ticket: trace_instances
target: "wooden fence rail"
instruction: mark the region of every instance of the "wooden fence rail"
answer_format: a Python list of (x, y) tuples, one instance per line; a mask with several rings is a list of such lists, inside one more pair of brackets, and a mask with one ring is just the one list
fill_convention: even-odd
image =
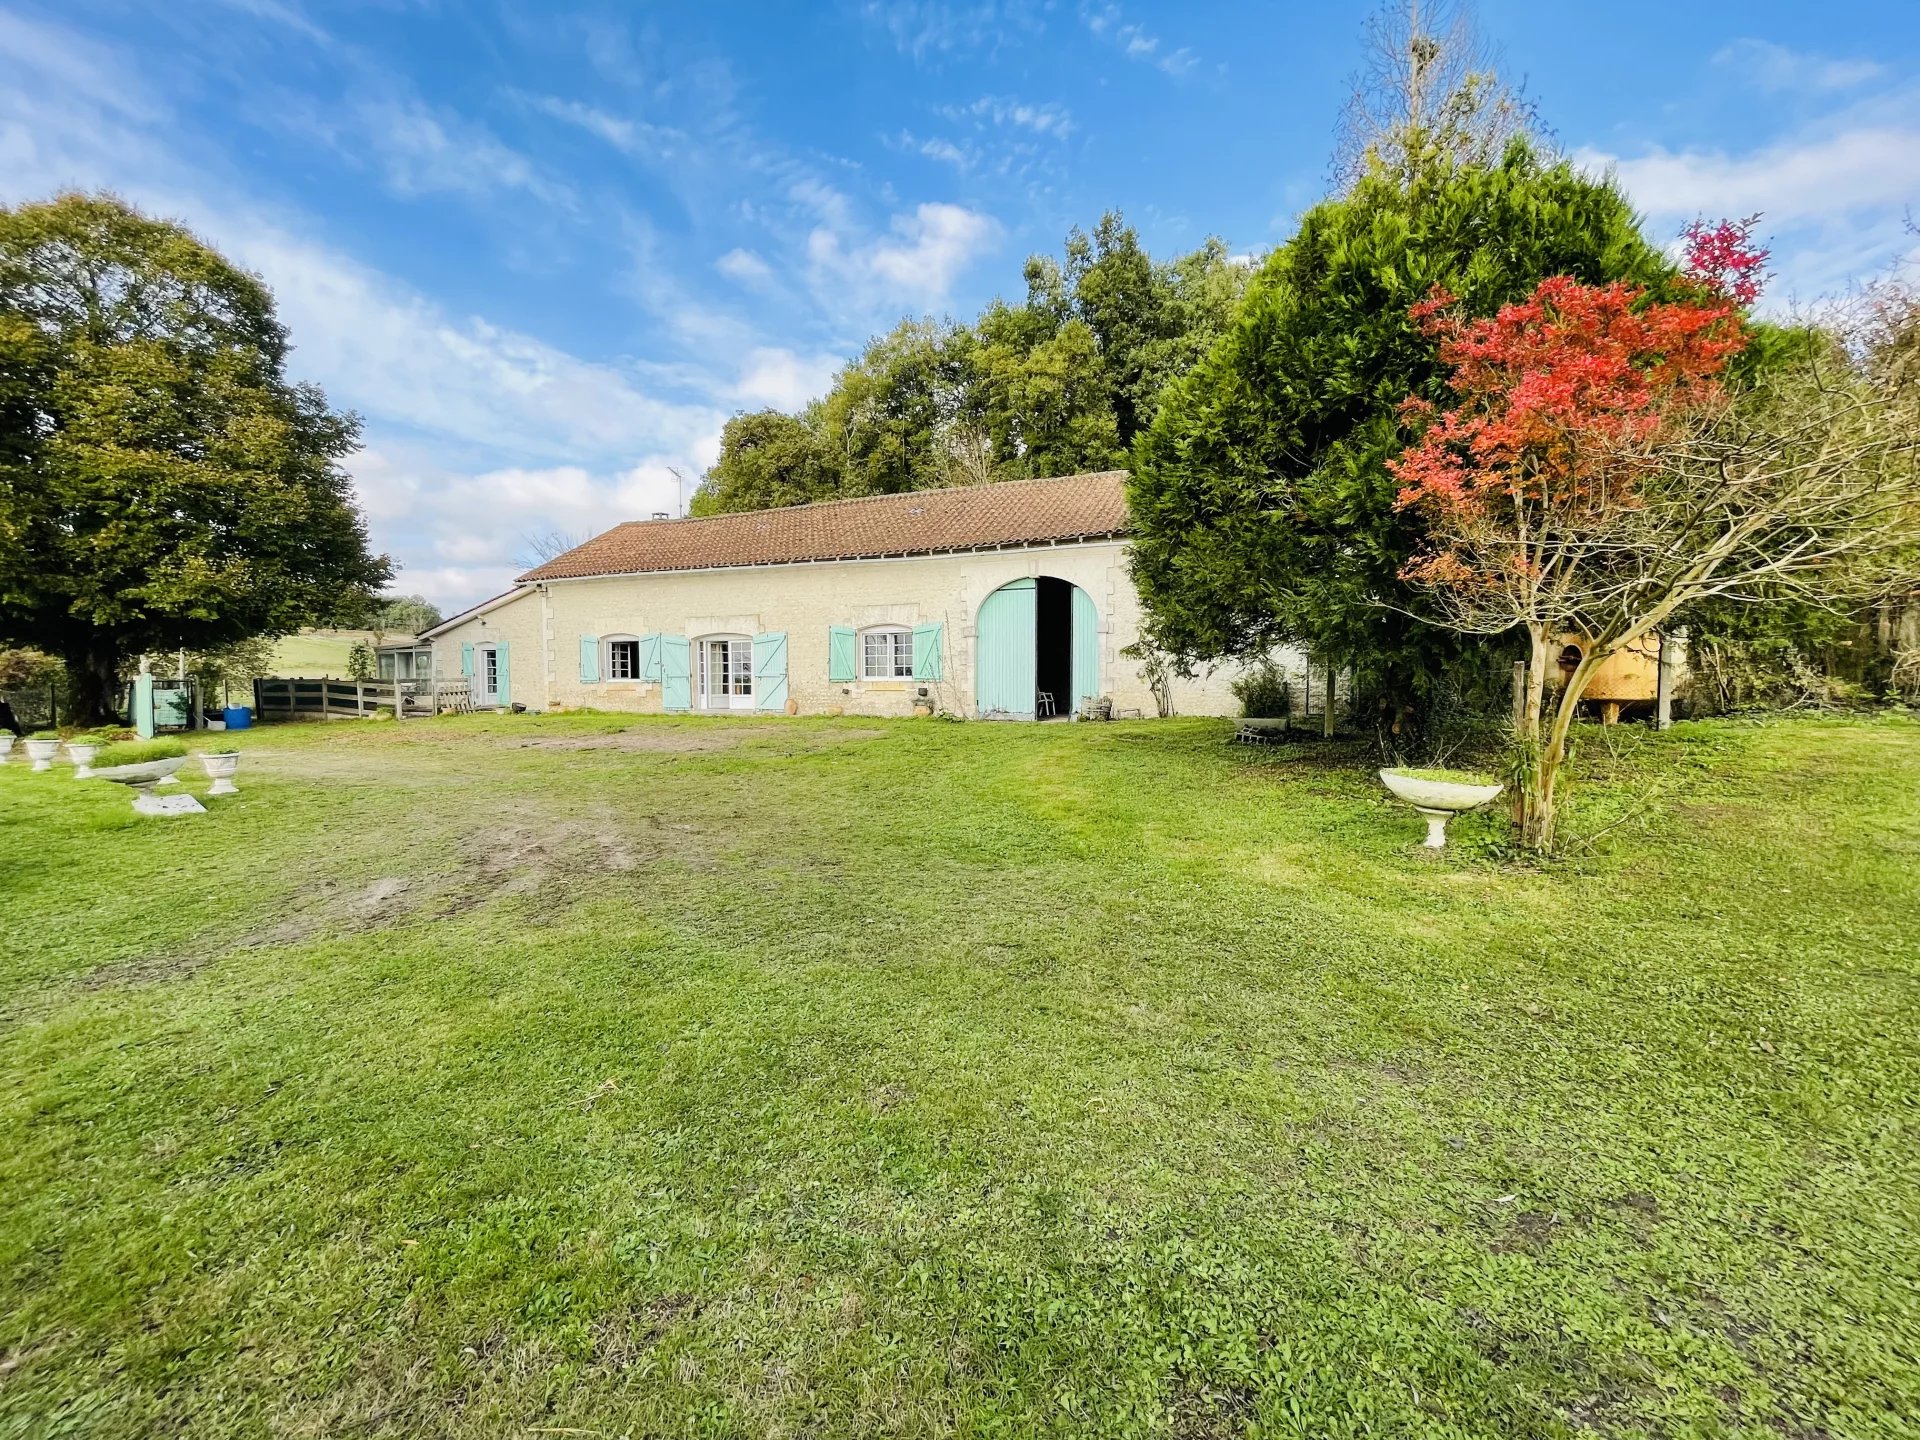
[(358, 681), (317, 678), (264, 678), (254, 681), (256, 713), (263, 719), (364, 718), (384, 708), (402, 719), (472, 709), (470, 682), (464, 680)]

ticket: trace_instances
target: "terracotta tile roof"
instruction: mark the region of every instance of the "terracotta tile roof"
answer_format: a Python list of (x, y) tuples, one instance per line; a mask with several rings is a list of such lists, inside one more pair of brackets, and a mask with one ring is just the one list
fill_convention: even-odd
[(520, 582), (621, 574), (913, 555), (1115, 536), (1126, 532), (1125, 472), (1113, 471), (1058, 478), (1008, 482), (849, 499), (700, 518), (624, 523), (518, 577)]

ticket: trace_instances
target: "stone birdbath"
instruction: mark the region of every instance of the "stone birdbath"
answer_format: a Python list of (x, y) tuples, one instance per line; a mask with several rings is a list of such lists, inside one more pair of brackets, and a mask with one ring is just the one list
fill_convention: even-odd
[(1455, 777), (1450, 772), (1382, 770), (1378, 772), (1381, 780), (1393, 795), (1411, 805), (1426, 818), (1428, 827), (1424, 848), (1445, 848), (1447, 823), (1456, 815), (1489, 804), (1506, 788), (1500, 783), (1480, 783), (1469, 777)]
[(90, 741), (68, 741), (65, 746), (69, 760), (74, 764), (74, 779), (90, 778), (93, 774), (92, 763), (101, 748), (100, 742)]
[(206, 793), (210, 796), (237, 794), (237, 786), (232, 782), (240, 760), (240, 753), (236, 751), (199, 753), (205, 775), (213, 782)]
[(37, 738), (29, 737), (25, 742), (26, 754), (31, 762), (31, 769), (37, 773), (51, 769), (53, 759), (58, 752), (62, 742), (57, 738)]
[(156, 795), (155, 787), (170, 779), (186, 757), (171, 757), (135, 764), (101, 768), (93, 772), (93, 777), (128, 786), (133, 792), (133, 810), (144, 815), (174, 815), (206, 812), (199, 801), (189, 794)]

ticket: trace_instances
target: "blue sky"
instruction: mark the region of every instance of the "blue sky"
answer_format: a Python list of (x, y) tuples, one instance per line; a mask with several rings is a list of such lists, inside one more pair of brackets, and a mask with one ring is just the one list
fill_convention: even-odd
[[(351, 463), (376, 542), (403, 564), (399, 584), (455, 608), (504, 587), (531, 531), (585, 532), (680, 503), (674, 468), (695, 480), (734, 410), (804, 402), (869, 335), (907, 313), (973, 314), (992, 294), (1018, 291), (1020, 259), (1118, 206), (1157, 254), (1191, 247), (1213, 232), (1244, 252), (1273, 247), (1324, 190), (1333, 127), (1357, 61), (1366, 3), (1146, 4), (1138, 0), (815, 0), (811, 3), (521, 4), (291, 0), (0, 1), (0, 199), (103, 186), (181, 220), (267, 278), (293, 331), (295, 371), (365, 417), (365, 449)], [(1662, 241), (1691, 217), (1755, 213), (1776, 250), (1775, 304), (1827, 295), (1917, 246), (1903, 219), (1920, 201), (1920, 5), (1911, 0), (1552, 4), (1484, 0), (1479, 18), (1563, 147), (1594, 169), (1614, 167)]]

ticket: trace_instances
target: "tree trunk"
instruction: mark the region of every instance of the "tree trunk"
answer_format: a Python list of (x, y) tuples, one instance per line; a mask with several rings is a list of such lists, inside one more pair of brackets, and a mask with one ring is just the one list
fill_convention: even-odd
[(1563, 689), (1538, 752), (1538, 762), (1531, 775), (1527, 798), (1527, 816), (1522, 835), (1523, 844), (1540, 854), (1549, 851), (1554, 843), (1557, 819), (1557, 780), (1565, 764), (1567, 740), (1581, 698), (1594, 670), (1613, 652), (1588, 648)]
[(1519, 759), (1519, 780), (1513, 800), (1512, 819), (1521, 831), (1524, 843), (1532, 844), (1529, 838), (1536, 830), (1536, 813), (1541, 796), (1538, 783), (1540, 773), (1541, 731), (1547, 668), (1550, 659), (1548, 637), (1544, 626), (1529, 626), (1530, 651), (1523, 704), (1515, 719), (1514, 746)]
[(119, 695), (119, 653), (111, 641), (95, 638), (67, 650), (63, 656), (68, 682), (70, 708), (73, 722), (83, 728), (116, 723)]

